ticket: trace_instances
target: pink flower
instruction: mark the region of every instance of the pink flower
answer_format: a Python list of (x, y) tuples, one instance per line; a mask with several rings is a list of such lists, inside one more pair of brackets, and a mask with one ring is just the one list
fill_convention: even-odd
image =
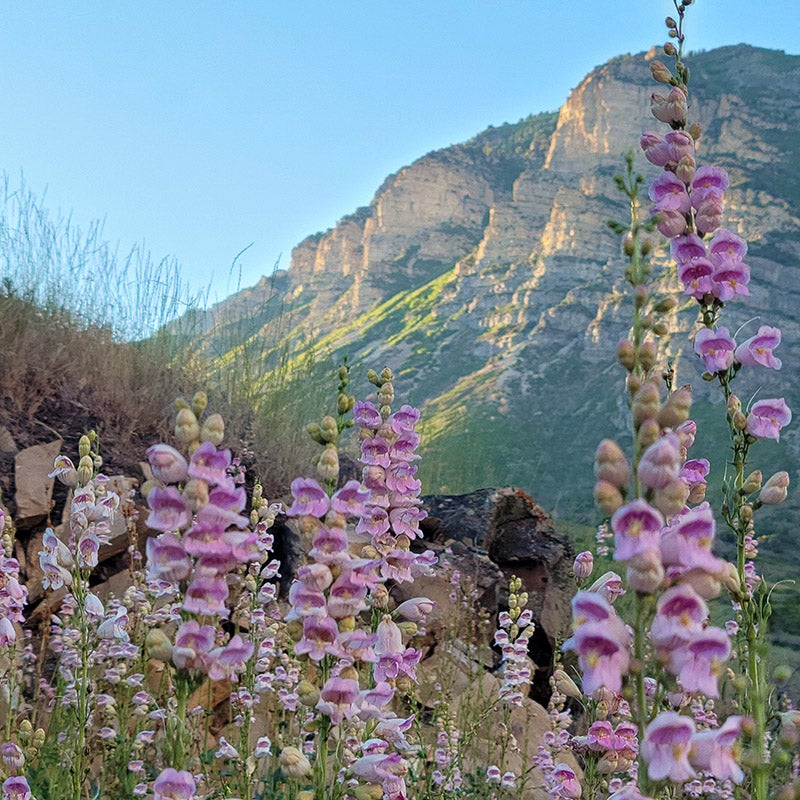
[(717, 230), (722, 222), (723, 210), (722, 197), (715, 195), (708, 195), (699, 201), (692, 197), (692, 202), (695, 208), (695, 225), (699, 232), (707, 234)]
[(432, 612), (437, 603), (426, 597), (416, 597), (405, 601), (396, 608), (395, 613), (404, 619), (419, 623), (424, 623)]
[(174, 487), (163, 487), (155, 486), (150, 491), (147, 497), (147, 501), (151, 510), (147, 520), (147, 526), (155, 530), (166, 532), (181, 530), (190, 524), (192, 516), (180, 492)]
[(195, 620), (190, 620), (182, 623), (176, 634), (172, 655), (173, 664), (181, 669), (192, 669), (205, 668), (207, 661), (207, 655), (213, 647), (215, 638), (215, 628), (210, 625), (201, 625)]
[(360, 696), (360, 689), (358, 681), (354, 679), (346, 679), (339, 677), (331, 677), (325, 683), (320, 692), (320, 698), (316, 706), (317, 709), (330, 718), (334, 725), (339, 725), (345, 719), (351, 719), (359, 713), (358, 701)]
[(178, 582), (188, 577), (192, 567), (191, 560), (187, 554), (178, 536), (173, 533), (164, 533), (158, 536), (148, 539), (146, 544), (147, 564), (147, 575), (149, 580), (163, 580), (171, 582)]
[(312, 543), (312, 548), (309, 552), (309, 556), (317, 562), (328, 565), (341, 564), (349, 559), (347, 534), (343, 529), (334, 527), (328, 528), (323, 528), (316, 530)]
[(22, 776), (16, 776), (7, 778), (2, 784), (3, 800), (31, 800), (32, 794), (26, 778)]
[(701, 328), (694, 337), (694, 350), (701, 359), (707, 372), (711, 373), (724, 372), (733, 364), (736, 344), (726, 327), (721, 327), (715, 330), (711, 330), (707, 328)]
[(567, 764), (560, 762), (555, 765), (548, 777), (548, 782), (550, 786), (549, 796), (560, 798), (567, 798), (570, 800), (579, 800), (582, 796), (582, 787), (574, 771)]
[(327, 655), (341, 656), (343, 652), (341, 645), (337, 642), (338, 628), (335, 620), (329, 616), (321, 617), (308, 616), (303, 619), (303, 636), (295, 646), (295, 653), (299, 655), (307, 654), (312, 661), (319, 662)]
[(390, 523), (395, 535), (404, 535), (413, 540), (414, 539), (422, 536), (419, 527), (419, 522), (427, 517), (427, 512), (416, 506), (411, 505), (407, 506), (394, 508), (389, 512), (389, 517)]
[(707, 501), (672, 518), (669, 525), (662, 531), (661, 546), (662, 559), (665, 566), (700, 567), (714, 572), (719, 568), (718, 560), (711, 554), (711, 547), (715, 534), (715, 521), (713, 511)]
[(671, 172), (665, 171), (651, 183), (649, 194), (650, 198), (656, 205), (658, 212), (666, 210), (679, 212), (683, 216), (691, 209), (691, 202), (684, 183)]
[(780, 369), (782, 365), (781, 360), (774, 356), (772, 351), (781, 343), (781, 329), (767, 326), (761, 326), (757, 334), (744, 342), (736, 348), (734, 356), (736, 361), (744, 365), (759, 365), (774, 369)]
[(779, 442), (780, 430), (791, 422), (792, 413), (782, 397), (778, 399), (766, 399), (755, 402), (752, 406), (746, 422), (746, 431), (753, 436), (760, 439), (773, 439)]
[(202, 479), (210, 485), (223, 484), (228, 478), (227, 470), (231, 463), (231, 455), (230, 450), (219, 450), (210, 442), (203, 442), (192, 455), (189, 464), (188, 473), (190, 477)]
[(651, 626), (650, 637), (656, 650), (668, 658), (672, 651), (692, 639), (695, 634), (700, 632), (704, 623), (708, 616), (708, 606), (700, 595), (689, 585), (681, 584), (665, 591), (658, 600), (656, 613)]
[(388, 422), (393, 431), (397, 434), (412, 430), (420, 418), (420, 410), (408, 404), (404, 404), (388, 418)]
[(615, 536), (615, 547), (614, 560), (627, 561), (643, 551), (658, 550), (661, 530), (664, 524), (663, 516), (643, 499), (636, 499), (615, 512), (611, 520), (611, 526)]
[(714, 285), (713, 281), (714, 265), (708, 258), (698, 257), (678, 264), (678, 277), (685, 287), (684, 294), (701, 301), (705, 294), (711, 293)]
[(214, 615), (226, 618), (230, 613), (225, 604), (229, 593), (226, 579), (224, 574), (208, 575), (196, 575), (187, 588), (183, 604), (184, 610), (200, 615)]
[(371, 466), (379, 466), (385, 468), (390, 467), (389, 446), (387, 441), (381, 437), (376, 436), (364, 439), (361, 444), (361, 462), (366, 465)]
[(355, 423), (361, 427), (374, 430), (380, 427), (382, 423), (382, 419), (378, 410), (372, 402), (364, 401), (356, 401), (354, 407), (353, 413)]
[(691, 182), (692, 198), (693, 204), (701, 202), (710, 195), (721, 196), (729, 186), (729, 179), (725, 170), (719, 167), (709, 166), (702, 166), (697, 169)]
[(366, 601), (367, 589), (363, 582), (356, 579), (351, 570), (344, 570), (336, 579), (330, 588), (328, 600), (328, 612), (331, 617), (339, 619), (350, 616), (355, 616), (367, 607)]
[(152, 473), (157, 480), (167, 484), (178, 483), (186, 479), (188, 472), (188, 463), (182, 454), (174, 448), (166, 444), (160, 443), (150, 447), (146, 452), (147, 457)]
[(165, 768), (155, 780), (153, 786), (154, 800), (193, 800), (196, 792), (196, 786), (193, 776), (188, 772), (184, 770), (179, 771), (172, 768)]
[(337, 512), (349, 517), (359, 517), (363, 512), (366, 503), (369, 499), (369, 491), (362, 486), (357, 480), (350, 480), (333, 495), (330, 501), (332, 509)]
[(291, 489), (294, 501), (286, 511), (286, 515), (292, 517), (306, 515), (321, 518), (327, 513), (329, 506), (329, 500), (327, 495), (320, 485), (312, 478), (296, 478), (291, 485)]
[(656, 166), (665, 166), (670, 162), (676, 164), (685, 156), (694, 156), (694, 142), (690, 135), (683, 131), (670, 131), (664, 138), (654, 133), (645, 133), (641, 136), (640, 145), (648, 161)]
[(220, 680), (225, 679), (236, 680), (236, 675), (244, 671), (248, 660), (253, 655), (254, 649), (252, 642), (243, 640), (238, 633), (223, 647), (217, 648), (209, 653), (210, 664), (208, 674), (212, 680)]
[(706, 247), (702, 239), (695, 234), (688, 234), (688, 235), (676, 238), (670, 243), (670, 249), (672, 257), (679, 265), (688, 263), (699, 258), (705, 258), (707, 255)]
[(741, 734), (744, 718), (739, 716), (730, 716), (720, 728), (713, 730), (706, 730), (696, 733), (692, 739), (689, 757), (691, 765), (696, 769), (711, 775), (719, 781), (731, 780), (735, 783), (741, 783), (744, 778), (744, 773), (734, 757), (733, 748), (736, 741)]
[(620, 693), (622, 686), (622, 676), (627, 672), (629, 664), (628, 642), (630, 637), (626, 630), (623, 634), (619, 628), (603, 623), (587, 623), (577, 628), (572, 639), (573, 644), (572, 649), (576, 650), (583, 675), (582, 685), (584, 694), (589, 695), (602, 687), (616, 693)]
[(678, 678), (683, 688), (690, 692), (700, 692), (709, 697), (715, 698), (719, 695), (717, 681), (731, 653), (730, 640), (725, 630), (714, 627), (708, 627), (695, 633), (688, 643), (671, 653), (670, 669)]
[(691, 719), (673, 712), (662, 712), (647, 727), (641, 747), (642, 754), (648, 765), (648, 777), (655, 781), (668, 779), (675, 783), (682, 783), (697, 776), (687, 759), (691, 745), (691, 740), (695, 732), (695, 724)]
[(679, 476), (681, 464), (680, 441), (677, 435), (673, 433), (668, 433), (657, 440), (645, 450), (640, 460), (637, 470), (638, 478), (645, 487), (656, 489), (664, 489), (674, 482)]

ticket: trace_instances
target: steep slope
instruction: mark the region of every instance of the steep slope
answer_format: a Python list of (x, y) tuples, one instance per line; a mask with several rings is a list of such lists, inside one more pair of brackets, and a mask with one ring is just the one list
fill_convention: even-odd
[[(203, 319), (205, 349), (225, 354), (235, 318), (263, 356), (263, 380), (277, 360), (312, 346), (367, 367), (392, 366), (403, 395), (424, 407), (426, 440), (423, 468), (431, 490), (461, 491), (488, 484), (516, 483), (563, 516), (591, 519), (591, 453), (602, 435), (624, 435), (625, 409), (612, 347), (625, 332), (631, 315), (623, 303), (619, 242), (604, 223), (610, 218), (626, 219), (626, 210), (611, 180), (644, 130), (659, 128), (649, 115), (650, 78), (646, 55), (619, 57), (591, 72), (556, 115), (544, 114), (488, 130), (466, 143), (428, 154), (386, 179), (370, 205), (341, 220), (334, 229), (307, 238), (294, 249), (290, 270), (220, 305)], [(800, 410), (800, 389), (790, 384), (800, 358), (800, 145), (795, 133), (800, 127), (800, 57), (740, 45), (691, 56), (694, 117), (703, 123), (700, 159), (726, 167), (732, 178), (725, 223), (749, 240), (753, 297), (726, 310), (732, 331), (754, 317), (783, 328), (784, 373), (754, 376), (741, 386), (742, 396), (783, 394)], [(688, 302), (666, 341), (681, 382), (695, 382), (699, 418), (719, 420), (716, 395), (701, 382), (694, 356), (685, 357), (686, 338), (695, 325), (695, 308)], [(800, 435), (790, 429), (779, 447), (766, 447), (765, 471), (785, 457), (798, 478)], [(725, 450), (710, 437), (696, 446), (724, 466)], [(638, 168), (652, 178), (657, 171), (637, 155)], [(792, 527), (776, 517), (776, 529)], [(718, 420), (708, 430), (720, 432)]]

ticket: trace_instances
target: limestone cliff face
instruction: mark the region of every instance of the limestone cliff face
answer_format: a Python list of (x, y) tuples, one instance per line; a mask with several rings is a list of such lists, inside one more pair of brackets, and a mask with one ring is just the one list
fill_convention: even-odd
[[(575, 89), (557, 115), (542, 115), (484, 131), (469, 142), (427, 155), (387, 178), (368, 207), (357, 210), (329, 231), (309, 237), (294, 249), (290, 269), (269, 286), (270, 311), (261, 313), (262, 340), (281, 326), (280, 345), (300, 352), (311, 342), (369, 367), (391, 366), (400, 377), (397, 389), (424, 408), (428, 446), (426, 467), (432, 490), (465, 491), (480, 485), (518, 483), (551, 509), (569, 515), (590, 506), (591, 453), (600, 436), (621, 434), (626, 416), (612, 348), (627, 329), (630, 312), (623, 300), (619, 242), (606, 225), (608, 218), (627, 219), (627, 208), (612, 185), (627, 150), (636, 149), (638, 168), (650, 179), (658, 173), (637, 153), (641, 132), (665, 129), (649, 115), (650, 76), (646, 55), (620, 57), (596, 69)], [(759, 314), (758, 323), (782, 326), (784, 374), (755, 374), (741, 391), (767, 397), (780, 392), (800, 411), (800, 389), (788, 386), (800, 360), (800, 126), (800, 57), (740, 46), (691, 56), (692, 118), (701, 120), (700, 160), (728, 168), (733, 184), (727, 196), (726, 224), (750, 241), (751, 299), (725, 309), (732, 331)], [(688, 301), (665, 342), (681, 382), (695, 382), (699, 414), (714, 398), (685, 343), (695, 324), (695, 307)], [(781, 448), (800, 475), (800, 435), (788, 430)], [(209, 335), (212, 340), (226, 309), (222, 304)]]

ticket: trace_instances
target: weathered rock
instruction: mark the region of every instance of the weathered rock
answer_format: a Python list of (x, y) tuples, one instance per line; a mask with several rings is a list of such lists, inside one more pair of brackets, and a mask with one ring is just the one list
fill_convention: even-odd
[(19, 449), (10, 432), (5, 426), (0, 425), (0, 453), (17, 453)]
[(47, 476), (53, 470), (53, 462), (61, 449), (62, 439), (24, 449), (17, 454), (15, 460), (15, 475), (16, 527), (21, 528), (31, 527), (49, 515), (50, 511), (54, 479)]

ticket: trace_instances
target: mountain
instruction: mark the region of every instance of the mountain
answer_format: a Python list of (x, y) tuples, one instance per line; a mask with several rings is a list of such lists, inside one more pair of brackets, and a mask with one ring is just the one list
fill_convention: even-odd
[[(533, 115), (517, 123), (489, 128), (469, 141), (427, 154), (384, 180), (370, 204), (343, 218), (333, 229), (308, 237), (294, 248), (290, 266), (192, 319), (202, 329), (201, 347), (223, 360), (252, 346), (258, 354), (260, 380), (269, 381), (271, 371), (309, 351), (347, 356), (356, 367), (393, 368), (402, 398), (421, 406), (424, 414), (422, 471), (428, 491), (460, 492), (487, 485), (517, 484), (561, 517), (596, 521), (591, 500), (593, 450), (603, 436), (625, 437), (627, 410), (621, 391), (623, 374), (612, 353), (631, 320), (618, 239), (605, 224), (610, 219), (627, 220), (627, 209), (612, 180), (633, 148), (638, 169), (651, 179), (658, 173), (638, 152), (641, 131), (664, 129), (649, 114), (651, 52), (616, 58), (592, 71), (573, 91), (558, 113)], [(724, 324), (753, 334), (759, 323), (781, 326), (783, 373), (748, 371), (736, 387), (745, 402), (757, 391), (760, 397), (784, 396), (800, 412), (800, 385), (795, 383), (800, 347), (800, 57), (741, 45), (691, 55), (691, 116), (703, 125), (699, 159), (728, 169), (732, 187), (726, 195), (726, 225), (748, 239), (752, 298), (727, 306)], [(701, 382), (699, 364), (686, 343), (696, 321), (696, 303), (687, 300), (664, 340), (679, 383), (695, 384), (695, 414), (704, 425), (692, 455), (712, 457), (720, 475), (725, 463), (724, 422), (717, 390)], [(788, 465), (795, 485), (800, 477), (800, 425), (785, 432), (780, 444), (756, 447), (756, 459), (765, 472)], [(783, 512), (770, 512), (769, 525), (787, 537), (773, 546), (789, 554), (800, 538), (791, 521), (798, 509), (797, 499)], [(664, 285), (677, 291), (674, 273), (667, 270)], [(655, 261), (666, 264), (665, 251)]]

